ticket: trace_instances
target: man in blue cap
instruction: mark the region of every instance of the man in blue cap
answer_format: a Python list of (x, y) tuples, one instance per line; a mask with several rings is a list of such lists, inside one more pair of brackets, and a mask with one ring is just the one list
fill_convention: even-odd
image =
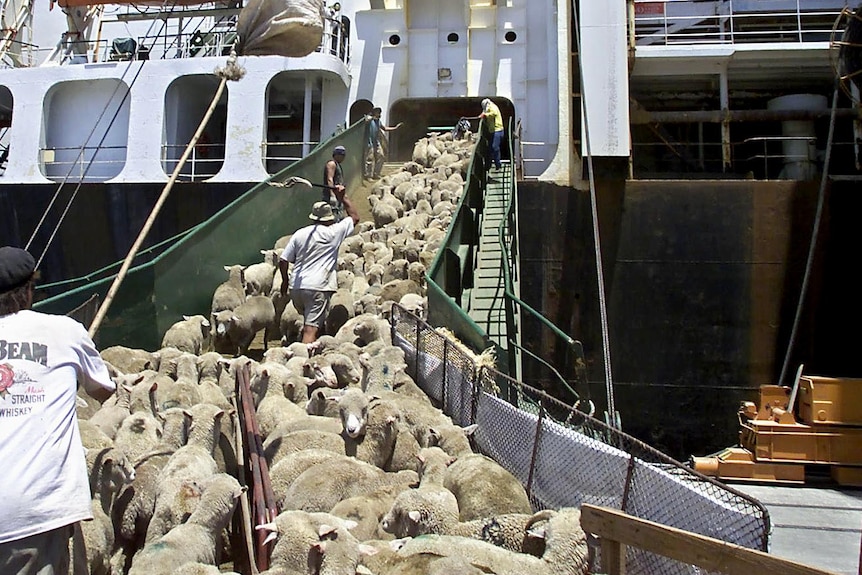
[(0, 248), (0, 441), (0, 467), (7, 478), (0, 501), (0, 570), (3, 575), (44, 575), (67, 574), (70, 567), (69, 540), (78, 522), (92, 518), (89, 479), (76, 416), (77, 387), (79, 382), (91, 396), (100, 401), (107, 399), (115, 389), (105, 364), (83, 325), (68, 317), (44, 314), (31, 310), (36, 273), (34, 259), (26, 250), (7, 246)]

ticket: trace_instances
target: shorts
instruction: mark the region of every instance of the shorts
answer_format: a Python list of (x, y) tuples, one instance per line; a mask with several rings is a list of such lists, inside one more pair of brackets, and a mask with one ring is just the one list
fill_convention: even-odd
[(0, 572), (4, 575), (67, 575), (70, 571), (70, 560), (69, 545), (74, 526), (70, 524), (56, 529), (21, 539), (0, 544)]
[(291, 300), (299, 313), (303, 315), (305, 325), (319, 328), (323, 327), (326, 316), (328, 312), (329, 304), (332, 292), (327, 292), (315, 290), (301, 289), (290, 289)]

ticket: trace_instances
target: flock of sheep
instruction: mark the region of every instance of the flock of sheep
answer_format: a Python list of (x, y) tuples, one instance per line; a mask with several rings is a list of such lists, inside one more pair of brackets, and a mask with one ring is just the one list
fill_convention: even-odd
[[(298, 343), (303, 318), (281, 297), (277, 258), (287, 238), (262, 251), (264, 261), (248, 266), (226, 266), (229, 277), (213, 294), (211, 316), (189, 316), (166, 331), (161, 349), (153, 352), (117, 346), (101, 351), (118, 386), (116, 395), (102, 405), (81, 395), (77, 414), (91, 476), (94, 521), (84, 522), (73, 543), (73, 560), (90, 574), (213, 575), (234, 556), (227, 528), (244, 490), (238, 482), (236, 396), (236, 372), (249, 365), (251, 390), (279, 513), (270, 524), (254, 525), (272, 540), (269, 575), (438, 574), (586, 573), (586, 544), (577, 509), (533, 511), (522, 484), (500, 465), (470, 449), (470, 428), (459, 427), (435, 407), (407, 373), (404, 352), (392, 342), (386, 317), (395, 301), (421, 317), (426, 313), (424, 274), (439, 247), (461, 193), (474, 139), (454, 140), (448, 134), (420, 139), (404, 169), (375, 183), (369, 197), (373, 222), (362, 222), (340, 248), (337, 291), (323, 336), (312, 345)], [(261, 335), (265, 350), (259, 362), (245, 355)]]

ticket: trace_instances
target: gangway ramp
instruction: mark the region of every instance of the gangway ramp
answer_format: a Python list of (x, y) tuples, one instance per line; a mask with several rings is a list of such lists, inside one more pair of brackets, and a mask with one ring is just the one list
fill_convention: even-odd
[[(473, 284), (463, 299), (466, 304), (468, 314), (475, 322), (499, 348), (498, 361), (511, 356), (512, 342), (519, 343), (517, 314), (507, 314), (507, 309), (513, 309), (506, 301), (506, 269), (510, 270), (510, 292), (518, 295), (517, 273), (511, 273), (518, 268), (515, 262), (509, 261), (510, 255), (504, 248), (508, 238), (514, 233), (506, 223), (510, 213), (510, 205), (514, 200), (514, 175), (511, 163), (504, 160), (502, 169), (489, 171), (486, 178), (483, 207), (480, 214), (478, 227), (479, 233), (478, 243), (474, 258)], [(509, 366), (510, 373), (517, 373), (517, 366)]]

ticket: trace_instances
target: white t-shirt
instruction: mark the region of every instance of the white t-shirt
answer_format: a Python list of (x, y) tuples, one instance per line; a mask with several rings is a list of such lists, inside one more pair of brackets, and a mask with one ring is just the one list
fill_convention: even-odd
[(293, 234), (280, 258), (293, 264), (289, 277), (288, 288), (293, 289), (305, 289), (336, 292), (337, 288), (336, 269), (339, 246), (354, 230), (354, 221), (348, 216), (337, 223), (328, 226), (317, 224), (304, 227)]
[(90, 495), (86, 464), (76, 416), (76, 393), (79, 380), (87, 391), (101, 387), (112, 391), (115, 387), (95, 346), (82, 325), (71, 318), (26, 310), (0, 318), (0, 468), (5, 479), (0, 497), (0, 544), (52, 530), (85, 519), (91, 519)]

